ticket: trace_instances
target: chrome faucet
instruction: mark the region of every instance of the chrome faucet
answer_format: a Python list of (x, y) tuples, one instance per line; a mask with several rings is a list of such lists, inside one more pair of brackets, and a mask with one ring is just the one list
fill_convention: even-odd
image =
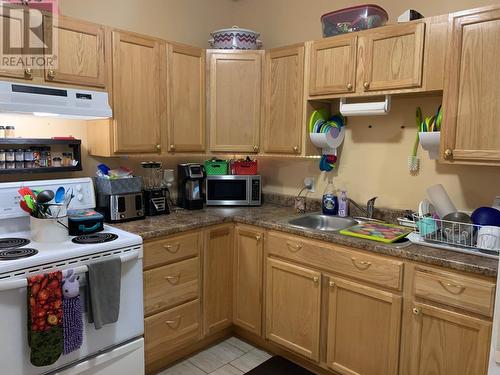
[(366, 209), (357, 204), (357, 203), (350, 198), (348, 198), (348, 201), (352, 204), (365, 215), (368, 219), (373, 219), (374, 212), (375, 206), (375, 200), (379, 197), (374, 197), (370, 199), (369, 199), (366, 206)]

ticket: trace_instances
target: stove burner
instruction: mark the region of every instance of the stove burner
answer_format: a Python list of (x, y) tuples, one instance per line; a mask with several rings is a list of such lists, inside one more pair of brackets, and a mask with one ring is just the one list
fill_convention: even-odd
[(118, 238), (119, 237), (115, 234), (109, 233), (93, 233), (95, 234), (83, 235), (79, 236), (72, 239), (72, 242), (78, 244), (94, 244), (108, 242), (112, 241)]
[(12, 249), (0, 250), (0, 261), (4, 261), (13, 260), (30, 257), (35, 255), (39, 252), (35, 249), (29, 248), (16, 248)]
[(0, 249), (9, 249), (21, 247), (29, 244), (30, 240), (22, 238), (0, 238)]

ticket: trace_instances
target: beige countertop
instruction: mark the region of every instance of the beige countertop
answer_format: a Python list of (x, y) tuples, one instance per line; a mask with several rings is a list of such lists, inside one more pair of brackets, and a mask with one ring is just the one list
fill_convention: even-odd
[(145, 240), (171, 235), (190, 230), (228, 222), (234, 222), (258, 226), (301, 236), (356, 248), (383, 255), (393, 256), (404, 259), (492, 277), (497, 276), (498, 261), (494, 259), (436, 248), (412, 244), (402, 248), (373, 241), (345, 236), (335, 232), (323, 232), (298, 228), (290, 225), (285, 220), (290, 217), (297, 214), (292, 208), (269, 204), (258, 207), (208, 208), (196, 211), (178, 210), (166, 216), (149, 217), (142, 220), (113, 225), (119, 228), (139, 235)]

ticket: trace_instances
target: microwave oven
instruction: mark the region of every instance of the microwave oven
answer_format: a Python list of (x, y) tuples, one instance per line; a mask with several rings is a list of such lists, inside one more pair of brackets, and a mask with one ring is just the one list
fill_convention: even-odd
[(261, 205), (261, 176), (257, 175), (210, 175), (206, 177), (205, 185), (206, 205), (211, 206), (257, 206)]

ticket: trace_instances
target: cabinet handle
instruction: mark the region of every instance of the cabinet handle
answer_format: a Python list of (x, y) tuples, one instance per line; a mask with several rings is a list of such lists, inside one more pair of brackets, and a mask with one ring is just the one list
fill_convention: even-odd
[(287, 241), (287, 245), (290, 251), (295, 252), (297, 252), (301, 250), (303, 246), (300, 244), (294, 244), (290, 242)]
[(31, 68), (26, 68), (24, 72), (25, 78), (30, 79), (32, 79), (33, 75), (33, 73)]
[(355, 267), (361, 270), (365, 270), (369, 268), (372, 264), (371, 262), (363, 261), (358, 261), (356, 258), (352, 257), (351, 260)]
[(368, 82), (364, 82), (363, 86), (364, 86), (365, 89), (368, 89), (370, 87), (370, 83)]
[(313, 277), (313, 281), (316, 285), (319, 281), (319, 277)]
[(412, 310), (413, 314), (416, 315), (420, 315), (420, 309), (416, 307), (415, 306)]
[(180, 316), (178, 316), (173, 319), (175, 320), (169, 320), (165, 321), (165, 325), (166, 323), (170, 328), (175, 329), (177, 329), (180, 325), (182, 317)]
[(445, 157), (445, 158), (449, 158), (453, 156), (453, 151), (450, 149), (446, 149), (444, 153)]
[(171, 151), (175, 151), (176, 148), (175, 145), (171, 144), (169, 147), (169, 148)]
[[(447, 282), (439, 281), (440, 285), (447, 291), (452, 294), (456, 295), (460, 295), (461, 294), (465, 291), (466, 287), (458, 284), (455, 284)], [(459, 289), (455, 291), (449, 289), (451, 288), (454, 289)]]
[(156, 150), (159, 150), (157, 151), (161, 150), (161, 145), (160, 144), (156, 144), (155, 146)]
[(165, 245), (162, 247), (165, 249), (169, 252), (173, 254), (176, 254), (178, 251), (180, 247), (180, 244), (178, 243), (176, 243), (172, 245), (171, 244)]
[(175, 276), (166, 276), (165, 279), (166, 280), (171, 284), (174, 285), (178, 284), (180, 279), (180, 273)]
[(335, 284), (336, 285), (334, 281), (330, 281), (329, 284), (329, 286), (333, 288), (334, 286), (335, 288)]
[(54, 79), (56, 74), (54, 70), (50, 69), (47, 74), (47, 76), (50, 80)]
[(352, 90), (353, 86), (351, 83), (348, 83), (347, 86), (346, 86), (349, 91)]
[(259, 146), (255, 145), (254, 144), (253, 149), (256, 153), (259, 149)]
[(298, 146), (294, 146), (293, 149), (294, 152), (297, 153), (299, 152), (299, 147)]
[(261, 235), (256, 235), (255, 238), (258, 243), (261, 239)]

